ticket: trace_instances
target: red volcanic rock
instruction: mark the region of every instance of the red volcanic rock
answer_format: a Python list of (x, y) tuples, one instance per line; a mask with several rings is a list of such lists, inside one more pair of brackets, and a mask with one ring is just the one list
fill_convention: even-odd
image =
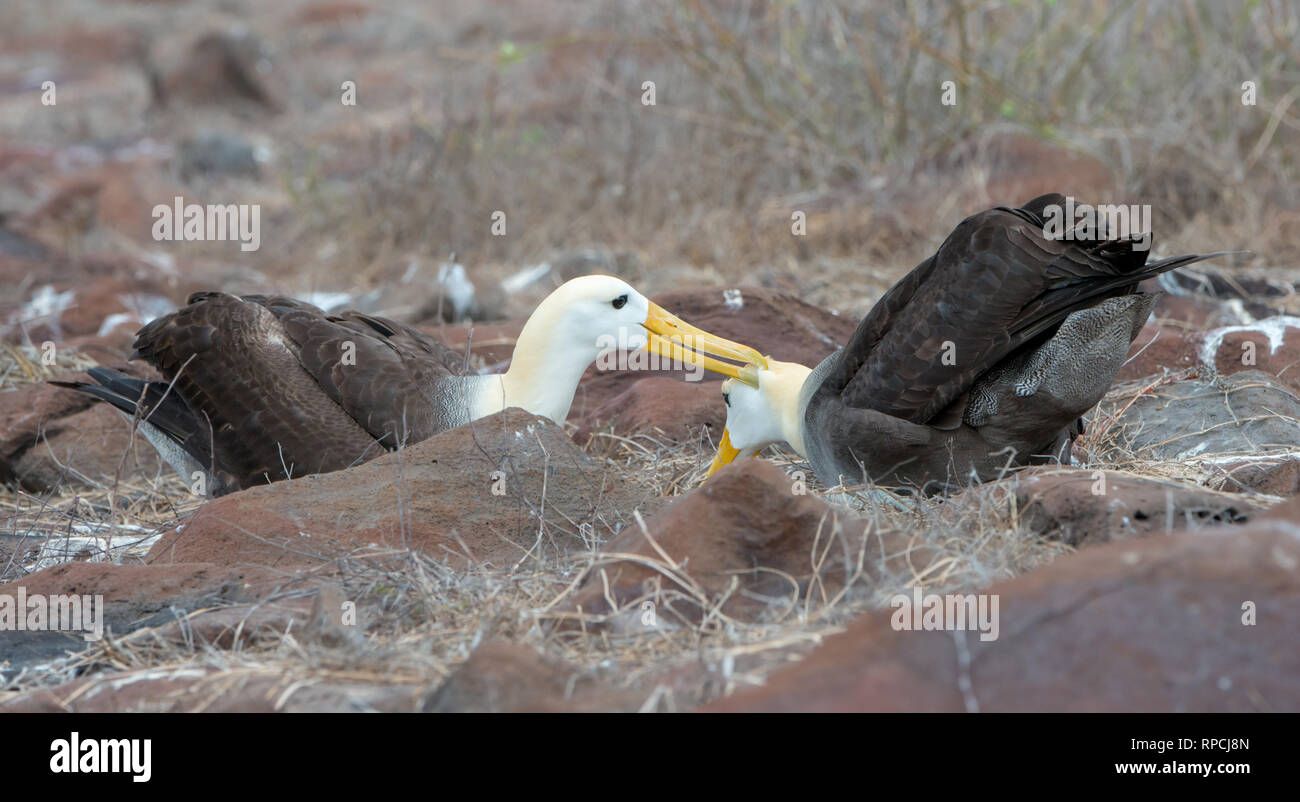
[[(0, 471), (6, 482), (13, 479), (12, 463), (39, 440), (39, 435), (46, 423), (87, 409), (94, 401), (88, 396), (42, 382), (34, 382), (6, 392), (0, 392)], [(88, 381), (90, 377), (82, 372), (58, 377), (68, 381)]]
[[(203, 648), (205, 644), (227, 647), (267, 637), (278, 637), (285, 631), (289, 616), (295, 614), (301, 623), (311, 620), (304, 612), (294, 610), (293, 605), (307, 605), (304, 600), (230, 608), (221, 605), (257, 601), (277, 591), (301, 590), (321, 581), (316, 575), (296, 578), (259, 569), (198, 564), (145, 566), (89, 562), (67, 562), (39, 571), (0, 587), (0, 594), (13, 598), (21, 591), (29, 597), (38, 594), (102, 597), (102, 607), (95, 607), (102, 631), (120, 639), (151, 643), (168, 642), (174, 647)], [(49, 630), (4, 632), (0, 674), (13, 674), (88, 647), (83, 633)], [(196, 609), (183, 626), (177, 623), (177, 617)], [(83, 619), (83, 626), (94, 629), (94, 617)]]
[(220, 105), (239, 104), (255, 106), (272, 111), (280, 110), (282, 104), (271, 87), (276, 84), (270, 73), (272, 65), (264, 44), (255, 36), (249, 33), (211, 32), (198, 37), (181, 61), (161, 81), (162, 98), (167, 104), (178, 101), (194, 105)]
[(1115, 198), (1119, 183), (1113, 170), (1107, 163), (1082, 151), (1046, 142), (1027, 134), (995, 132), (969, 138), (920, 168), (919, 172), (933, 171), (942, 176), (951, 176), (955, 173), (978, 170), (984, 179), (978, 191), (959, 188), (955, 190), (959, 198), (970, 198), (962, 206), (978, 207), (987, 200), (995, 204), (1019, 204), (1046, 193), (1061, 192), (1074, 195), (1079, 202), (1102, 202)]
[(1146, 324), (1132, 344), (1125, 364), (1121, 368), (1116, 377), (1117, 382), (1160, 375), (1166, 371), (1173, 372), (1199, 366), (1199, 352), (1203, 339), (1203, 334), (1171, 326)]
[(1259, 321), (1254, 324), (1215, 330), (1207, 333), (1203, 353), (1213, 354), (1213, 365), (1222, 376), (1245, 370), (1259, 370), (1277, 378), (1294, 391), (1300, 390), (1300, 319), (1279, 317)]
[(102, 595), (107, 602), (157, 603), (204, 599), (211, 601), (255, 600), (276, 585), (283, 582), (285, 578), (257, 568), (229, 568), (208, 564), (123, 565), (98, 562), (69, 562), (46, 568), (0, 588), (0, 594), (13, 594), (21, 584), (29, 594), (53, 594)]
[(95, 336), (104, 328), (105, 321), (114, 316), (133, 325), (137, 329), (143, 324), (134, 308), (128, 305), (129, 295), (133, 290), (131, 283), (123, 279), (105, 276), (100, 276), (70, 287), (74, 294), (72, 302), (59, 316), (58, 323), (64, 337)]
[(503, 372), (510, 362), (515, 344), (523, 325), (522, 321), (485, 324), (480, 323), (439, 326), (422, 325), (421, 328), (458, 352), (464, 353), (469, 344), (470, 363), (475, 369), (486, 368), (490, 372)]
[(1203, 331), (1276, 316), (1287, 306), (1287, 298), (1295, 295), (1295, 284), (1264, 273), (1253, 275), (1239, 271), (1228, 274), (1219, 272), (1218, 268), (1232, 265), (1241, 257), (1230, 255), (1144, 281), (1140, 286), (1143, 292), (1162, 292), (1153, 311), (1155, 319), (1163, 324)]
[(121, 360), (129, 353), (134, 332), (149, 320), (174, 308), (175, 291), (156, 279), (104, 275), (90, 272), (103, 270), (124, 274), (139, 267), (127, 262), (87, 266), (81, 275), (43, 285), (10, 313), (10, 318), (27, 318), (23, 326), (11, 325), (6, 332), (10, 341), (21, 343), (28, 339), (38, 344), (48, 339), (61, 347), (89, 342), (109, 342), (98, 339), (113, 334), (113, 355), (104, 359)]
[(757, 287), (740, 287), (735, 289), (685, 290), (666, 293), (655, 297), (655, 302), (697, 327), (714, 334), (748, 345), (773, 358), (813, 366), (846, 342), (860, 321), (840, 316), (787, 294)]
[(890, 622), (902, 609), (871, 612), (828, 640), (801, 663), (769, 677), (764, 687), (741, 692), (702, 708), (708, 712), (835, 711), (1159, 712), (1300, 711), (1300, 649), (1300, 622), (1293, 613), (1300, 603), (1300, 529), (1288, 521), (1262, 521), (1221, 534), (1190, 534), (1110, 544), (1063, 558), (1035, 571), (987, 589), (998, 598), (998, 639), (984, 642), (977, 631), (894, 630)]
[[(644, 631), (653, 627), (700, 623), (705, 608), (721, 604), (721, 612), (730, 617), (754, 619), (766, 611), (783, 614), (796, 599), (835, 593), (844, 581), (844, 570), (840, 537), (856, 542), (866, 523), (838, 512), (802, 490), (798, 481), (764, 460), (745, 459), (724, 468), (702, 485), (647, 521), (644, 529), (631, 525), (606, 544), (566, 606), (568, 611), (557, 616), (562, 627), (570, 628), (578, 614), (604, 618), (585, 623), (588, 630), (608, 624), (616, 630)], [(643, 616), (643, 602), (654, 603), (654, 620)], [(913, 551), (911, 561), (924, 563), (924, 555)], [(886, 548), (885, 554), (900, 553), (900, 549)]]
[(58, 178), (48, 187), (41, 202), (22, 217), (20, 228), (50, 248), (66, 249), (68, 244), (88, 232), (95, 224), (100, 195), (103, 189), (103, 176), (97, 171)]
[(350, 2), (325, 2), (312, 4), (298, 12), (295, 17), (295, 23), (307, 25), (318, 24), (337, 25), (343, 23), (358, 21), (369, 15), (371, 8), (365, 4)]
[(582, 419), (582, 426), (574, 438), (581, 444), (595, 431), (607, 429), (622, 436), (645, 433), (680, 442), (699, 438), (705, 429), (711, 431), (710, 441), (719, 439), (726, 417), (726, 411), (716, 382), (689, 382), (663, 377), (647, 377), (633, 383), (624, 391), (592, 411)]
[(43, 201), (23, 217), (21, 226), (52, 248), (65, 248), (95, 227), (112, 229), (139, 243), (152, 243), (153, 199), (179, 193), (178, 188), (157, 178), (146, 178), (143, 172), (137, 174), (130, 165), (114, 165), (96, 170), (59, 178), (52, 182)]
[[(124, 477), (131, 477), (137, 469), (144, 469), (152, 475), (162, 464), (148, 442), (140, 435), (132, 445), (129, 421), (105, 405), (97, 404), (88, 396), (42, 382), (33, 382), (0, 394), (0, 482), (18, 482), (35, 491), (44, 492), (63, 480), (81, 484), (102, 482), (115, 476), (123, 453), (131, 452), (122, 468)], [(135, 375), (156, 378), (151, 369), (138, 363), (123, 363), (105, 359), (109, 366)], [(90, 381), (86, 373), (73, 373), (57, 376), (62, 381)]]
[[(1240, 306), (1215, 297), (1197, 294), (1177, 295), (1163, 290), (1158, 278), (1143, 282), (1140, 286), (1143, 292), (1162, 292), (1151, 314), (1159, 324), (1200, 331), (1241, 323), (1244, 310)], [(1266, 308), (1261, 308), (1265, 317), (1271, 314)]]
[(423, 712), (630, 712), (637, 710), (646, 695), (638, 691), (621, 691), (577, 668), (537, 652), (530, 647), (501, 640), (490, 640), (477, 647), (466, 661), (436, 690), (427, 697), (422, 705)]
[[(70, 337), (64, 343), (67, 347), (72, 348), (101, 364), (108, 364), (128, 359), (132, 352), (137, 331), (142, 327), (138, 320), (124, 319), (107, 328), (104, 335)], [(141, 368), (145, 367), (143, 363), (138, 363)]]
[(1221, 472), (1218, 489), (1231, 492), (1249, 491), (1287, 497), (1296, 495), (1300, 490), (1300, 459), (1292, 455), (1265, 456), (1229, 462), (1214, 466)]
[(1021, 522), (1028, 531), (1075, 546), (1089, 546), (1148, 535), (1246, 522), (1264, 507), (1238, 495), (1209, 491), (1198, 487), (1109, 471), (1054, 467), (1026, 469), (1007, 479), (970, 489), (950, 502), (940, 514), (959, 514), (965, 506), (984, 504), (989, 499), (1013, 500)]
[(151, 478), (171, 471), (145, 437), (138, 432), (132, 436), (130, 419), (106, 404), (95, 403), (89, 408), (70, 415), (45, 422), (33, 442), (17, 458), (10, 461), (6, 469), (19, 484), (38, 492), (50, 490), (64, 484), (83, 487), (105, 487), (113, 485), (115, 479), (130, 480), (139, 476)]
[(224, 565), (259, 565), (279, 568), (317, 566), (350, 551), (374, 544), (384, 549), (410, 548), (459, 565), (479, 563), (506, 569), (523, 560), (539, 560), (588, 547), (586, 537), (603, 536), (640, 504), (654, 505), (649, 491), (627, 482), (581, 452), (554, 423), (513, 408), (349, 469), (247, 489), (209, 502), (181, 527), (164, 535), (147, 556), (148, 563), (213, 562)]
[(1277, 505), (1266, 512), (1261, 518), (1262, 520), (1277, 521), (1287, 521), (1296, 524), (1300, 524), (1300, 498), (1292, 498)]
[[(224, 568), (209, 564), (153, 565), (120, 565), (104, 563), (73, 562), (63, 563), (0, 587), (0, 594), (15, 595), (21, 587), (26, 594), (102, 596), (105, 606), (105, 628), (118, 637), (127, 637), (143, 626), (155, 626), (147, 636), (152, 643), (168, 642), (178, 646), (210, 646), (227, 649), (303, 629), (312, 616), (312, 598), (298, 598), (269, 602), (259, 598), (289, 585), (306, 586), (317, 580), (309, 575), (296, 582), (260, 569)], [(159, 610), (178, 611), (243, 599), (256, 602), (201, 609), (179, 622), (175, 615), (165, 611), (160, 620), (145, 617)], [(38, 637), (57, 633), (30, 633)]]
[(1247, 370), (1258, 370), (1275, 377), (1295, 391), (1300, 389), (1300, 319), (1288, 317), (1272, 317), (1248, 325), (1231, 326), (1203, 331), (1192, 331), (1172, 326), (1146, 325), (1130, 348), (1129, 360), (1117, 375), (1118, 382), (1186, 368), (1213, 368), (1219, 375), (1226, 376)]
[[(138, 243), (150, 244), (154, 242), (152, 234), (154, 219), (152, 211), (159, 199), (162, 182), (145, 181), (127, 167), (105, 169), (96, 211), (96, 222), (99, 226), (120, 232)], [(179, 191), (179, 187), (168, 187)]]

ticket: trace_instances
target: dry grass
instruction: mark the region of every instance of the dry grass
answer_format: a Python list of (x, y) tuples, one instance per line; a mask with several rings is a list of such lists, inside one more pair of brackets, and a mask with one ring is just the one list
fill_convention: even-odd
[(33, 345), (18, 346), (0, 340), (0, 393), (29, 383), (42, 381), (72, 372), (83, 371), (99, 364), (94, 358), (74, 348), (55, 348), (48, 352), (51, 356), (47, 358), (41, 348)]
[(70, 489), (38, 496), (18, 488), (6, 488), (0, 494), (0, 584), (15, 581), (28, 574), (57, 564), (74, 560), (121, 563), (138, 563), (161, 534), (171, 528), (200, 503), (176, 477), (159, 480), (133, 479), (120, 482), (116, 488)]

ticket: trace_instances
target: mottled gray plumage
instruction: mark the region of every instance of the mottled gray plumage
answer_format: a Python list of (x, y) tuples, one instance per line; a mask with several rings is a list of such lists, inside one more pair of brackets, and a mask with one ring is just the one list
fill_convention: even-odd
[(1089, 408), (1108, 389), (1159, 294), (1138, 294), (1109, 299), (1091, 308), (1072, 313), (1052, 338), (1039, 347), (1004, 361), (980, 378), (972, 388), (962, 419), (969, 427), (983, 427), (1023, 405), (1015, 403), (1015, 399), (1034, 398), (1039, 404), (1048, 403), (1070, 411), (1085, 405)]

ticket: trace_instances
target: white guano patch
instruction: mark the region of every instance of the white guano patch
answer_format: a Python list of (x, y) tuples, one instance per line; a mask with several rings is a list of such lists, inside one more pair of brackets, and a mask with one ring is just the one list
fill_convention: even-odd
[(1285, 342), (1286, 330), (1290, 328), (1300, 329), (1300, 317), (1288, 316), (1277, 316), (1248, 324), (1218, 328), (1207, 333), (1199, 354), (1199, 359), (1202, 364), (1212, 367), (1215, 363), (1215, 358), (1226, 336), (1233, 333), (1260, 332), (1268, 338), (1270, 349), (1270, 355), (1276, 352)]

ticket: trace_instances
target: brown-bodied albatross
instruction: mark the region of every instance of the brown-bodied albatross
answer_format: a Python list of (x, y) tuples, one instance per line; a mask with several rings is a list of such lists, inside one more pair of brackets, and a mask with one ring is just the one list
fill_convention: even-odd
[(91, 395), (138, 419), (141, 431), (188, 484), (195, 472), (202, 472), (208, 494), (220, 495), (255, 484), (345, 468), (384, 452), (514, 406), (561, 423), (566, 419), (581, 375), (602, 354), (613, 348), (643, 350), (733, 376), (740, 366), (714, 359), (713, 355), (746, 362), (762, 358), (756, 351), (696, 329), (645, 298), (628, 284), (610, 276), (586, 276), (568, 281), (545, 298), (525, 323), (505, 374), (474, 375), (465, 368), (465, 357), (423, 332), (392, 320), (351, 311), (329, 314), (310, 304), (283, 297), (202, 292), (191, 295), (185, 307), (148, 323), (138, 332), (132, 357), (157, 367), (166, 381), (144, 381), (107, 368), (90, 370), (94, 383), (56, 383)]
[(1007, 468), (1041, 460), (1068, 459), (1069, 445), (1081, 431), (1081, 417), (1107, 392), (1159, 294), (1138, 293), (1139, 281), (1219, 254), (1177, 256), (1148, 263), (1139, 238), (1051, 239), (1045, 236), (1045, 207), (1065, 204), (1064, 196), (1053, 194), (1034, 199), (1020, 208), (996, 207), (963, 220), (935, 253), (892, 287), (863, 319), (848, 343), (814, 368), (764, 358), (722, 384), (728, 419), (709, 475), (739, 456), (752, 456), (770, 443), (788, 442), (827, 484), (881, 484), (935, 491), (975, 478), (987, 481)]

